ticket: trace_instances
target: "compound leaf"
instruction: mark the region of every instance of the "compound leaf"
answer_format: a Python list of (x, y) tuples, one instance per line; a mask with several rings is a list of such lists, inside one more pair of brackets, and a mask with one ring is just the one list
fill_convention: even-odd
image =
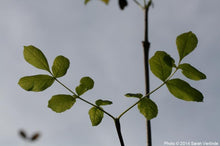
[(178, 36), (176, 40), (176, 43), (180, 59), (180, 61), (186, 56), (193, 51), (196, 47), (198, 43), (198, 40), (195, 34), (190, 31), (185, 33), (184, 33)]
[(158, 113), (158, 109), (156, 104), (150, 99), (146, 97), (142, 99), (138, 104), (138, 108), (140, 112), (140, 113), (144, 115), (146, 119), (150, 120), (156, 117)]
[(54, 111), (58, 113), (64, 112), (65, 111), (69, 109), (73, 106), (76, 101), (76, 100), (77, 99), (72, 96), (71, 95), (59, 94), (60, 95), (56, 95), (52, 96), (52, 97), (48, 102), (48, 107), (52, 109)]
[(52, 70), (54, 77), (59, 78), (57, 77), (61, 77), (65, 75), (69, 67), (70, 62), (69, 61), (66, 57), (62, 56), (57, 56), (54, 61), (53, 63)]
[(96, 107), (92, 107), (89, 111), (90, 121), (91, 119), (92, 126), (96, 126), (100, 124), (104, 116), (104, 115), (103, 111), (102, 111)]
[(124, 95), (127, 97), (131, 97), (138, 98), (142, 98), (144, 96), (140, 93), (128, 93)]
[(176, 97), (183, 100), (188, 101), (193, 101), (202, 102), (203, 100), (203, 96), (201, 92), (200, 92), (196, 89), (192, 87), (186, 82), (180, 79), (174, 79), (167, 81), (166, 84), (168, 88), (168, 89), (171, 93), (172, 94)]
[(206, 75), (201, 72), (194, 67), (189, 64), (185, 63), (184, 64), (180, 64), (179, 66), (180, 70), (181, 68), (182, 70), (183, 75), (190, 79), (195, 80), (199, 80), (206, 79)]
[(23, 89), (29, 91), (33, 91), (37, 92), (42, 91), (46, 89), (52, 85), (55, 79), (52, 77), (48, 75), (36, 75), (32, 76), (26, 76), (21, 78), (18, 83)]
[(99, 99), (99, 101), (98, 99), (95, 103), (97, 106), (110, 105), (112, 104), (112, 101)]
[(174, 61), (166, 52), (162, 51), (157, 51), (153, 57), (151, 57), (150, 61), (149, 59), (150, 68), (153, 74), (163, 81), (164, 81), (168, 78), (172, 71), (172, 66), (174, 65), (172, 65)]
[(93, 88), (94, 84), (94, 81), (89, 77), (83, 77), (82, 79), (81, 77), (80, 84), (80, 85), (76, 87), (75, 92), (76, 90), (76, 92), (79, 96), (86, 92), (87, 91)]
[(23, 54), (26, 61), (37, 68), (45, 70), (49, 72), (50, 72), (50, 71), (49, 67), (48, 62), (45, 56), (41, 51), (41, 50), (31, 45), (29, 46), (24, 46), (24, 49)]

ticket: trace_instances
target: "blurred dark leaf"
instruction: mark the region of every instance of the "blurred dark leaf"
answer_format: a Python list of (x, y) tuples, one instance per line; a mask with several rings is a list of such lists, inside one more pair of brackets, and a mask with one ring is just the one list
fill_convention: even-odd
[(40, 136), (40, 133), (35, 133), (31, 138), (30, 140), (33, 141), (37, 140)]
[(24, 130), (20, 130), (19, 133), (20, 136), (25, 139), (27, 138), (26, 134)]
[(128, 5), (127, 0), (119, 0), (119, 6), (122, 11), (127, 5)]

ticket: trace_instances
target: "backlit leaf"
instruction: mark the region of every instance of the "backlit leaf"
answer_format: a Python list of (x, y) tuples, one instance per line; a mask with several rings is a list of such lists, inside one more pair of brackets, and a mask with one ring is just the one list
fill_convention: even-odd
[(89, 77), (83, 77), (80, 81), (80, 85), (75, 88), (77, 89), (75, 89), (77, 94), (80, 96), (81, 95), (87, 91), (93, 88), (94, 84), (94, 81)]
[(150, 68), (153, 74), (159, 78), (163, 81), (164, 81), (168, 78), (172, 71), (172, 66), (174, 65), (172, 65), (174, 60), (165, 52), (163, 51), (157, 51), (153, 57), (151, 57), (150, 61), (149, 59)]
[(150, 99), (146, 97), (142, 99), (138, 104), (138, 108), (140, 112), (140, 113), (144, 115), (146, 119), (150, 120), (156, 117), (158, 113), (158, 109), (156, 104)]
[(144, 96), (140, 93), (128, 93), (124, 95), (127, 97), (133, 97), (138, 98), (142, 98)]
[(90, 121), (91, 119), (92, 126), (96, 126), (100, 124), (104, 116), (104, 115), (103, 111), (102, 111), (96, 107), (92, 107), (89, 111)]
[(49, 100), (48, 105), (48, 107), (52, 109), (54, 111), (58, 113), (64, 112), (65, 111), (69, 109), (73, 106), (76, 101), (76, 99), (72, 96), (71, 95), (59, 94), (60, 95), (56, 95), (52, 96), (53, 97)]
[[(109, 2), (109, 0), (100, 0), (106, 4), (110, 3)], [(85, 6), (87, 3), (91, 1), (92, 0), (85, 0), (84, 2)]]
[(62, 56), (57, 56), (54, 61), (52, 68), (52, 70), (54, 77), (61, 77), (65, 75), (69, 67), (70, 62), (69, 61), (66, 57)]
[(112, 101), (106, 100), (102, 100), (100, 99), (95, 102), (97, 106), (110, 105), (112, 104)]
[(180, 79), (174, 79), (167, 81), (166, 84), (168, 88), (168, 89), (171, 93), (172, 94), (176, 97), (183, 100), (188, 101), (193, 101), (202, 102), (203, 100), (203, 96), (201, 92), (200, 92), (196, 89), (192, 87), (186, 82)]
[(109, 0), (100, 0), (102, 1), (106, 4), (110, 3), (109, 2)]
[(167, 55), (164, 56), (164, 59), (163, 59), (166, 64), (171, 67), (176, 67), (175, 62), (175, 61), (171, 56), (167, 54)]
[(185, 63), (180, 65), (179, 64), (179, 68), (183, 70), (182, 71), (183, 75), (184, 75), (188, 78), (194, 80), (199, 80), (206, 79), (206, 75), (201, 72), (189, 64)]
[(195, 34), (190, 31), (191, 32), (187, 32), (182, 34), (177, 37), (176, 42), (177, 47), (180, 59), (180, 61), (186, 56), (193, 51), (196, 47), (198, 43), (198, 40)]
[(24, 50), (23, 52), (25, 60), (29, 63), (37, 68), (45, 70), (50, 72), (49, 67), (47, 60), (45, 56), (41, 51), (41, 50), (33, 46), (24, 46)]
[(42, 91), (46, 89), (52, 85), (54, 81), (54, 78), (48, 75), (36, 75), (32, 76), (26, 76), (21, 78), (18, 83), (22, 88), (28, 91), (35, 91), (37, 92)]
[(85, 6), (89, 1), (90, 3), (90, 0), (85, 0), (84, 2)]

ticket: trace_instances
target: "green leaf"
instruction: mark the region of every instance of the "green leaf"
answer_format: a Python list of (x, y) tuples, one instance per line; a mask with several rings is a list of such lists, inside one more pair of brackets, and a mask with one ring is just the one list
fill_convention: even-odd
[(106, 100), (102, 100), (100, 99), (95, 102), (95, 103), (97, 106), (110, 105), (112, 104), (112, 101)]
[(140, 93), (128, 93), (124, 95), (127, 97), (133, 97), (138, 98), (142, 98), (144, 96)]
[(200, 92), (196, 89), (192, 87), (186, 82), (180, 79), (174, 79), (167, 81), (166, 84), (168, 88), (168, 89), (171, 93), (172, 94), (176, 97), (183, 100), (188, 101), (193, 101), (202, 102), (203, 100), (203, 96), (201, 92)]
[(196, 47), (198, 43), (198, 40), (195, 34), (190, 31), (185, 33), (184, 33), (178, 36), (176, 40), (176, 43), (180, 59), (180, 61), (186, 56), (193, 51)]
[(52, 96), (52, 97), (48, 102), (48, 107), (52, 109), (54, 111), (58, 113), (64, 112), (65, 111), (69, 109), (73, 106), (76, 101), (76, 99), (72, 96), (71, 95), (59, 94), (60, 95), (56, 95)]
[(104, 115), (103, 111), (102, 111), (96, 107), (92, 107), (89, 111), (90, 121), (91, 119), (92, 126), (96, 126), (100, 124), (104, 116)]
[(176, 67), (175, 62), (175, 61), (171, 56), (167, 54), (167, 55), (164, 56), (164, 61), (168, 66), (172, 67)]
[(26, 76), (20, 79), (18, 83), (24, 90), (31, 91), (35, 91), (37, 92), (42, 91), (46, 89), (52, 85), (55, 79), (52, 77), (48, 75), (36, 75), (32, 76)]
[[(100, 0), (106, 4), (110, 3), (109, 2), (109, 0)], [(85, 0), (84, 2), (85, 6), (87, 3), (91, 1), (92, 0)]]
[(150, 99), (146, 97), (142, 99), (138, 104), (138, 108), (141, 114), (143, 114), (145, 117), (146, 118), (149, 120), (150, 120), (156, 117), (158, 113), (158, 109), (156, 104)]
[(62, 56), (57, 56), (54, 61), (52, 68), (52, 70), (54, 77), (59, 78), (57, 77), (61, 77), (65, 75), (69, 67), (70, 62), (69, 61), (66, 57)]
[(100, 0), (106, 4), (110, 3), (109, 2), (109, 0)]
[(90, 0), (85, 0), (84, 2), (85, 6)]
[(164, 81), (168, 78), (172, 71), (172, 66), (174, 65), (172, 65), (174, 60), (165, 52), (163, 51), (157, 51), (153, 57), (151, 57), (150, 61), (149, 59), (150, 68), (153, 74), (163, 81)]
[(76, 90), (76, 92), (79, 96), (86, 92), (87, 91), (93, 88), (94, 84), (94, 81), (89, 77), (83, 77), (80, 81), (80, 85), (76, 87), (75, 92)]
[(37, 68), (45, 70), (49, 72), (50, 72), (49, 66), (47, 60), (45, 56), (41, 51), (41, 50), (33, 46), (24, 46), (24, 50), (23, 52), (25, 60), (29, 63)]
[(188, 78), (194, 80), (199, 80), (206, 79), (206, 75), (201, 72), (189, 64), (185, 63), (184, 64), (180, 64), (179, 67), (181, 69), (182, 69), (183, 76), (184, 75)]

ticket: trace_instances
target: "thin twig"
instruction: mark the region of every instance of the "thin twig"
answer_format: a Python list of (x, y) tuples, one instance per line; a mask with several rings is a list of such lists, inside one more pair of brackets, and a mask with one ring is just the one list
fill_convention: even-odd
[(130, 110), (145, 98), (149, 97), (149, 96), (159, 89), (166, 84), (167, 81), (170, 80), (177, 71), (178, 70), (178, 66), (175, 71), (161, 84), (156, 88), (150, 92), (140, 99), (135, 103), (127, 109), (120, 115), (118, 116), (118, 120), (119, 119), (126, 113)]
[(96, 105), (84, 99), (77, 95), (76, 94), (75, 92), (74, 92), (69, 88), (61, 82), (56, 78), (54, 77), (56, 81), (60, 84), (66, 89), (73, 94), (73, 97), (77, 98), (86, 103), (92, 106), (97, 108), (103, 112), (114, 120), (115, 120), (115, 117), (103, 109)]
[(145, 9), (144, 6), (143, 6), (136, 0), (133, 1), (143, 10)]

